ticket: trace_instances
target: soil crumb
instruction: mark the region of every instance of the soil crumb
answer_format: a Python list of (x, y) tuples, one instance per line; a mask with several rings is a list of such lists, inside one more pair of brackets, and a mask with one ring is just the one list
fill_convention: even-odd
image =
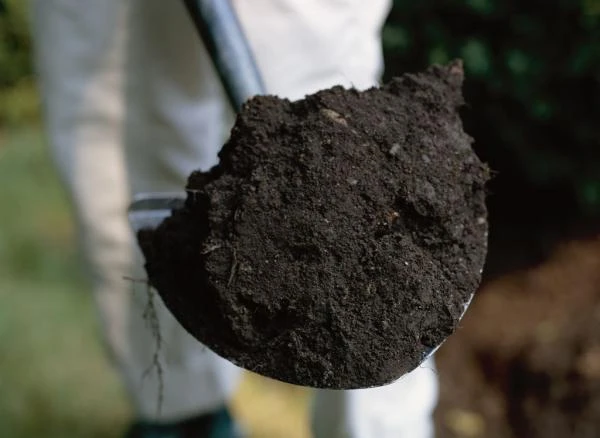
[(463, 69), (459, 61), (445, 66), (433, 66), (423, 73), (403, 75), (382, 86), (361, 92), (336, 86), (294, 102), (271, 96), (254, 97), (244, 106), (219, 157), (220, 163), (208, 172), (195, 172), (188, 178), (186, 207), (175, 211), (155, 231), (145, 230), (139, 236), (150, 281), (174, 315), (192, 335), (218, 354), (247, 369), (275, 379), (306, 386), (342, 389), (371, 387), (390, 383), (419, 365), (429, 352), (453, 332), (468, 302), (479, 284), (486, 253), (487, 229), (484, 186), (490, 174), (471, 149), (472, 139), (464, 132), (458, 110), (464, 104), (462, 95)]

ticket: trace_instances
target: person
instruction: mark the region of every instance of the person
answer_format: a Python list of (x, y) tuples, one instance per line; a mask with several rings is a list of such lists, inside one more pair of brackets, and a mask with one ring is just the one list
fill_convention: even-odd
[[(162, 372), (149, 367), (157, 350), (155, 334), (144, 316), (148, 300), (145, 284), (125, 278), (144, 278), (143, 261), (125, 212), (132, 197), (139, 192), (182, 192), (188, 175), (194, 170), (211, 168), (234, 120), (214, 68), (182, 2), (158, 0), (79, 0), (73, 3), (59, 0), (33, 0), (31, 6), (35, 56), (46, 125), (53, 157), (72, 200), (81, 243), (92, 281), (94, 300), (107, 349), (118, 370), (135, 411), (136, 421), (127, 435), (131, 438), (230, 438), (239, 435), (228, 406), (242, 371), (202, 346), (183, 329), (160, 302), (154, 303), (161, 336), (160, 360)], [(362, 89), (376, 84), (382, 71), (381, 28), (390, 8), (390, 0), (232, 0), (269, 93), (294, 99), (337, 84)], [(438, 399), (436, 375), (431, 360), (405, 377), (385, 387), (350, 391), (316, 390), (312, 404), (311, 431), (316, 438), (425, 438), (433, 436), (432, 412)], [(159, 393), (162, 397), (161, 409), (156, 409)]]

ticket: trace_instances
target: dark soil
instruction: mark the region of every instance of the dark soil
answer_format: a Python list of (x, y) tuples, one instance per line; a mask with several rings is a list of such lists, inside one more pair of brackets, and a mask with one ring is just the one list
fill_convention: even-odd
[(441, 349), (437, 356), (441, 379), (440, 404), (437, 411), (439, 430), (438, 436), (442, 438), (588, 438), (600, 437), (600, 237), (587, 242), (576, 242), (562, 249), (544, 265), (495, 280), (481, 290), (461, 323), (461, 327)]
[(155, 231), (141, 232), (140, 239), (146, 258), (148, 276), (169, 308), (187, 330), (215, 352), (248, 369), (276, 379), (307, 386), (333, 388), (358, 388), (387, 384), (416, 367), (432, 349), (453, 332), (468, 300), (478, 287), (485, 257), (487, 229), (484, 186), (489, 173), (471, 149), (472, 139), (463, 132), (458, 110), (462, 103), (462, 65), (455, 63), (445, 67), (433, 67), (421, 74), (408, 74), (381, 87), (361, 92), (334, 87), (295, 102), (272, 97), (255, 97), (244, 107), (220, 156), (220, 164), (208, 173), (195, 172), (189, 177), (186, 207), (176, 211)]

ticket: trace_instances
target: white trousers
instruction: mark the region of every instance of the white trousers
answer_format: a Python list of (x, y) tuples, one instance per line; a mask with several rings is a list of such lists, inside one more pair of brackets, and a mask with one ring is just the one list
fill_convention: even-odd
[[(133, 194), (145, 191), (182, 191), (190, 171), (211, 167), (233, 121), (232, 114), (211, 63), (180, 0), (32, 0), (32, 20), (40, 87), (52, 153), (73, 201), (82, 247), (93, 281), (94, 297), (106, 344), (121, 375), (139, 417), (154, 421), (171, 421), (208, 411), (228, 402), (239, 380), (240, 370), (201, 346), (179, 326), (159, 300), (155, 304), (161, 335), (160, 357), (164, 384), (162, 410), (157, 410), (159, 379), (155, 370), (144, 376), (156, 350), (155, 338), (144, 314), (148, 301), (144, 284), (126, 281), (125, 277), (144, 278), (143, 263), (126, 218), (126, 208)], [(234, 0), (234, 4), (254, 52), (269, 93), (294, 99), (336, 84), (363, 88), (376, 84), (382, 69), (380, 29), (390, 7), (388, 0)], [(433, 436), (431, 414), (437, 399), (437, 380), (431, 361), (399, 381), (382, 388), (351, 391), (316, 391), (313, 407), (313, 433), (317, 438), (424, 438)]]

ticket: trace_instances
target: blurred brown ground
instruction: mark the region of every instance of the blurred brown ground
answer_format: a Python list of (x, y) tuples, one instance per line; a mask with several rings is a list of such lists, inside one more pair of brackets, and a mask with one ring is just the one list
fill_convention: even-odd
[(600, 236), (584, 241), (565, 244), (547, 262), (537, 267), (505, 276), (486, 284), (478, 294), (455, 335), (443, 346), (438, 355), (441, 380), (440, 404), (437, 410), (439, 438), (543, 438), (591, 438), (600, 436)]

